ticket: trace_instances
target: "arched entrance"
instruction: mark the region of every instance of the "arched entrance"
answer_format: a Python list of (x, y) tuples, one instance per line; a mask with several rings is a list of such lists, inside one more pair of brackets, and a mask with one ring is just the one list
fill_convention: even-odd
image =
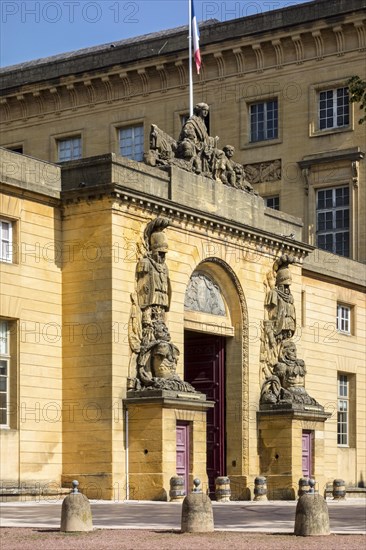
[(247, 390), (247, 351), (248, 342), (246, 305), (239, 281), (229, 266), (220, 260), (213, 257), (199, 264), (191, 276), (185, 295), (184, 366), (184, 379), (189, 382), (198, 390), (206, 394), (208, 400), (214, 401), (215, 405), (207, 414), (207, 470), (210, 496), (214, 496), (214, 486), (216, 477), (226, 475), (237, 476), (239, 481), (247, 469), (247, 453), (243, 452), (243, 441), (247, 439), (247, 416), (244, 412), (249, 399), (245, 398)]

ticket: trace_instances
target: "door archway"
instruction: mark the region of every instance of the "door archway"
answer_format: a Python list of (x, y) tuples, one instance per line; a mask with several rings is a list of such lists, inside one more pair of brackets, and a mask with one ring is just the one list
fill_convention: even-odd
[(207, 432), (207, 459), (210, 493), (214, 491), (214, 479), (219, 475), (230, 475), (235, 494), (239, 497), (244, 494), (248, 472), (249, 458), (248, 450), (249, 432), (248, 351), (248, 318), (245, 297), (239, 280), (232, 268), (219, 258), (209, 258), (199, 264), (192, 274), (186, 290), (184, 323), (185, 329), (184, 363), (185, 367), (184, 379), (190, 382), (216, 403), (211, 417), (208, 415)]

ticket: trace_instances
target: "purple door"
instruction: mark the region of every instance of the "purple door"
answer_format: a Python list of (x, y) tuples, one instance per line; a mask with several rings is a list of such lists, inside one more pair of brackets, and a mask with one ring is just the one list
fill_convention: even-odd
[(302, 470), (303, 476), (308, 478), (312, 477), (313, 472), (312, 471), (312, 453), (313, 451), (312, 446), (313, 436), (313, 432), (304, 430), (302, 433)]
[(178, 475), (184, 477), (185, 483), (185, 491), (188, 495), (189, 483), (189, 461), (190, 453), (189, 424), (186, 422), (177, 421), (176, 432), (176, 471)]
[(207, 334), (185, 331), (185, 344), (184, 348), (185, 358), (185, 380), (189, 382), (199, 391), (206, 394), (208, 400), (216, 402), (214, 408), (208, 410), (207, 417), (207, 473), (209, 481), (210, 496), (213, 497), (215, 490), (215, 477), (226, 475), (225, 450), (225, 338)]

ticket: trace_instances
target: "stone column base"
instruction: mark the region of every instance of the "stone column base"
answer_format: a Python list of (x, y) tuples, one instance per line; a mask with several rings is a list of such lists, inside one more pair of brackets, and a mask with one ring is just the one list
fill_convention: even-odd
[(260, 475), (267, 477), (268, 499), (273, 500), (293, 500), (297, 499), (298, 483), (299, 479), (303, 477), (302, 454), (302, 430), (313, 432), (313, 450), (311, 475), (317, 482), (316, 489), (322, 494), (326, 483), (324, 452), (324, 422), (330, 415), (321, 409), (303, 407), (298, 409), (290, 408), (272, 408), (268, 405), (266, 410), (260, 410), (257, 414), (259, 433)]
[(163, 390), (155, 391), (132, 392), (124, 401), (124, 406), (128, 412), (128, 430), (129, 436), (128, 463), (130, 500), (169, 500), (170, 478), (176, 475), (177, 464), (176, 431), (177, 421), (186, 421), (190, 428), (189, 488), (193, 488), (193, 479), (197, 477), (201, 480), (201, 486), (203, 490), (208, 487), (208, 481), (206, 469), (206, 411), (215, 405), (211, 402), (207, 401), (202, 394), (177, 393)]

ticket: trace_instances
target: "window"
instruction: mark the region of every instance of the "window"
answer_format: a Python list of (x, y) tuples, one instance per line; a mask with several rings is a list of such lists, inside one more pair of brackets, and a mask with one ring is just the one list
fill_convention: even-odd
[(336, 319), (337, 330), (342, 333), (351, 334), (351, 307), (345, 305), (337, 304), (337, 321)]
[(316, 230), (317, 236), (317, 246), (321, 249), (349, 258), (350, 252), (349, 245), (350, 239), (349, 226), (350, 228), (349, 211), (349, 187), (330, 188), (317, 191), (317, 226)]
[(261, 103), (255, 103), (250, 106), (250, 141), (253, 142), (274, 139), (278, 137), (278, 99)]
[(274, 196), (270, 197), (267, 197), (265, 198), (265, 202), (266, 206), (275, 210), (279, 210), (279, 196)]
[(322, 130), (333, 128), (341, 128), (349, 125), (349, 99), (348, 88), (342, 87), (343, 88), (332, 89), (319, 92), (319, 129)]
[(4, 321), (0, 321), (0, 425), (8, 425), (9, 386), (9, 375), (10, 353), (9, 330), (8, 322)]
[(347, 375), (340, 374), (338, 377), (338, 394), (337, 417), (337, 441), (338, 445), (344, 446), (348, 446), (349, 440), (349, 381)]
[(6, 220), (0, 219), (0, 261), (12, 263), (12, 223)]
[(144, 143), (144, 132), (143, 125), (138, 125), (136, 126), (127, 127), (119, 129), (119, 146), (121, 155), (134, 160), (139, 161), (143, 161)]
[(82, 157), (82, 150), (81, 137), (72, 137), (74, 138), (69, 138), (57, 140), (58, 150), (58, 162), (62, 162), (79, 159)]

